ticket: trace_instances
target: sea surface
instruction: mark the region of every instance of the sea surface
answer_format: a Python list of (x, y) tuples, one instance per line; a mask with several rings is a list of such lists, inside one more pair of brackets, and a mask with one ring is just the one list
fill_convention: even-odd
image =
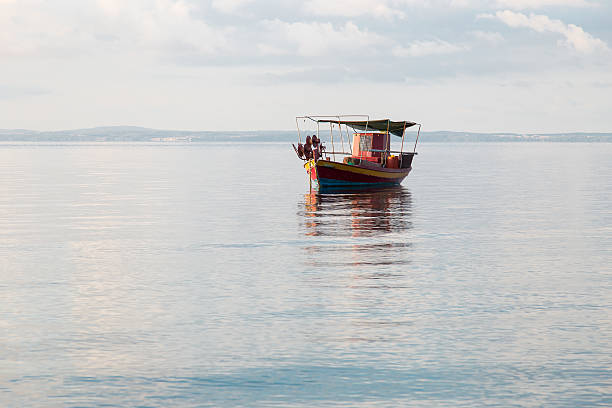
[(301, 163), (287, 143), (184, 143), (0, 144), (0, 407), (400, 407), (540, 407), (612, 406), (612, 144), (512, 143), (423, 143), (410, 174), (400, 187), (371, 191), (311, 192)]

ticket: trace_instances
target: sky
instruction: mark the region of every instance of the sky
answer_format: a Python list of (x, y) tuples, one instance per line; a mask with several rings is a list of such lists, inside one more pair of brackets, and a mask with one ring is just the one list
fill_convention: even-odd
[(612, 132), (612, 0), (263, 0), (0, 0), (0, 129), (54, 130), (119, 125), (131, 125), (162, 129), (201, 130), (285, 130), (295, 128), (295, 116), (307, 114), (368, 114), (372, 117), (421, 122), (424, 130), (538, 133), (585, 131)]

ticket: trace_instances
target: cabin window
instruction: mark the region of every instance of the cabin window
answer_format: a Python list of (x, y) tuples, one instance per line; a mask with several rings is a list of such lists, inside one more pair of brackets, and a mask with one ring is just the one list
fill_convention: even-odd
[(368, 151), (372, 149), (372, 136), (370, 135), (361, 135), (360, 138), (359, 145), (359, 149), (361, 152)]

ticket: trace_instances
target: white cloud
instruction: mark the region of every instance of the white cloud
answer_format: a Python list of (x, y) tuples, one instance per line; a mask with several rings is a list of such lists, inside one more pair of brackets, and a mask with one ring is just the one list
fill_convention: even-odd
[(119, 0), (97, 0), (98, 7), (107, 15), (112, 16), (116, 16), (120, 13), (122, 9), (123, 1)]
[(470, 33), (473, 37), (480, 41), (494, 45), (498, 44), (504, 41), (503, 35), (498, 32), (489, 32), (476, 30)]
[[(26, 86), (4, 85), (0, 84), (0, 100), (5, 99), (13, 99), (23, 97), (37, 96), (49, 94), (48, 90), (30, 86)], [(6, 0), (0, 0), (0, 4), (3, 1), (8, 1)]]
[(401, 57), (417, 57), (431, 55), (436, 55), (454, 53), (467, 50), (469, 47), (449, 43), (441, 40), (428, 41), (415, 41), (406, 46), (397, 46), (393, 48), (392, 52), (394, 56)]
[(128, 1), (114, 0), (62, 1), (50, 2), (39, 0), (14, 1), (0, 0), (0, 55), (16, 57), (77, 56), (107, 51), (118, 52), (149, 52), (166, 56), (178, 54), (225, 55), (234, 51), (238, 47), (232, 39), (234, 28), (230, 26), (216, 27), (194, 16), (194, 5), (186, 0), (134, 0)]
[(479, 7), (486, 3), (486, 0), (306, 0), (302, 8), (306, 12), (313, 15), (347, 17), (369, 16), (379, 18), (391, 19), (394, 18), (404, 19), (411, 15), (405, 11), (409, 8), (441, 9)]
[(331, 23), (303, 22), (290, 23), (278, 20), (264, 21), (265, 30), (268, 34), (265, 39), (256, 46), (261, 55), (267, 56), (296, 55), (304, 57), (313, 57), (331, 55), (338, 57), (355, 56), (365, 56), (369, 58), (375, 55), (402, 57), (416, 57), (454, 53), (467, 50), (468, 46), (453, 44), (438, 39), (430, 40), (413, 41), (406, 46), (400, 45), (393, 39), (362, 29), (352, 22), (348, 22), (343, 25), (335, 26)]
[(262, 22), (268, 35), (266, 41), (259, 44), (258, 49), (264, 55), (296, 55), (308, 57), (320, 56), (332, 54), (337, 55), (357, 55), (368, 49), (373, 52), (376, 45), (384, 44), (389, 41), (383, 36), (363, 30), (350, 21), (336, 28), (330, 23), (321, 23), (317, 22), (307, 23), (301, 22), (289, 23), (278, 20), (270, 20)]
[(593, 4), (585, 0), (497, 0), (497, 5), (500, 7), (515, 9), (532, 9), (555, 6), (563, 6), (578, 7), (593, 6)]
[(328, 0), (309, 0), (304, 3), (303, 9), (307, 12), (316, 15), (321, 15), (350, 17), (354, 17), (364, 15), (371, 15), (375, 17), (391, 18), (395, 16), (401, 18), (404, 14), (400, 11), (391, 7), (390, 2), (385, 0), (336, 0), (332, 1)]
[(233, 27), (214, 27), (202, 20), (191, 16), (195, 6), (184, 0), (157, 0), (153, 2), (144, 0), (133, 0), (128, 2), (113, 0), (98, 0), (99, 8), (106, 14), (106, 18), (96, 29), (106, 31), (118, 37), (120, 41), (128, 48), (135, 44), (162, 53), (192, 53), (210, 55), (231, 52), (230, 38), (233, 31)]
[(545, 15), (537, 15), (532, 13), (528, 16), (524, 14), (515, 12), (508, 10), (503, 11), (499, 11), (494, 15), (482, 15), (479, 17), (498, 19), (510, 27), (527, 27), (539, 32), (549, 32), (561, 34), (565, 37), (565, 41), (562, 41), (563, 44), (581, 53), (592, 53), (596, 51), (607, 50), (608, 48), (607, 44), (603, 41), (586, 32), (580, 27), (573, 24), (566, 24), (560, 20), (552, 19)]
[(213, 55), (231, 52), (229, 38), (234, 28), (230, 27), (217, 28), (191, 16), (189, 5), (182, 1), (162, 0), (157, 0), (153, 9), (141, 11), (140, 17), (132, 23), (137, 25), (140, 20), (140, 29), (143, 40), (153, 47), (161, 47), (168, 50), (176, 49), (203, 54)]
[(213, 8), (219, 11), (226, 13), (231, 13), (235, 12), (240, 8), (248, 4), (253, 2), (255, 0), (213, 0), (211, 4)]
[[(2, 0), (0, 6), (0, 56), (22, 57), (56, 55), (65, 56), (77, 48), (84, 48), (94, 42), (93, 35), (85, 31), (79, 30), (70, 22), (70, 18), (55, 11), (48, 5), (41, 1), (10, 1)], [(76, 12), (83, 11), (75, 7)]]

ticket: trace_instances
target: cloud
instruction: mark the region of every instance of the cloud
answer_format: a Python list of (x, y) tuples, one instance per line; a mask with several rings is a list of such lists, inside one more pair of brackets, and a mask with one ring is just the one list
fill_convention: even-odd
[[(84, 49), (96, 40), (91, 33), (78, 29), (70, 22), (70, 18), (64, 15), (59, 11), (54, 11), (52, 6), (40, 1), (11, 1), (1, 0), (0, 5), (0, 56), (8, 57), (57, 56), (65, 56), (71, 53), (76, 49)], [(83, 11), (81, 7), (76, 6), (74, 10), (77, 14)]]
[(318, 66), (314, 67), (309, 67), (293, 68), (286, 70), (275, 70), (265, 73), (259, 77), (262, 84), (266, 85), (284, 83), (301, 83), (305, 82), (314, 83), (330, 83), (349, 82), (363, 79), (363, 73), (354, 71), (347, 67), (331, 66)]
[(397, 46), (392, 49), (392, 55), (399, 57), (416, 57), (432, 55), (448, 54), (468, 50), (467, 46), (453, 44), (440, 40), (433, 40), (429, 41), (415, 41), (406, 46)]
[(309, 0), (304, 3), (303, 8), (307, 13), (316, 15), (333, 16), (354, 17), (364, 15), (370, 15), (376, 17), (391, 18), (395, 16), (401, 18), (405, 15), (400, 10), (392, 8), (389, 1), (381, 0), (336, 0), (332, 1), (326, 0)]
[[(206, 67), (225, 67), (242, 69), (252, 77), (273, 71), (291, 78), (332, 78), (336, 72), (345, 80), (411, 77), (444, 77), (460, 72), (470, 75), (491, 74), (516, 70), (549, 69), (559, 63), (559, 53), (543, 55), (540, 43), (521, 50), (520, 56), (508, 54), (522, 34), (507, 29), (501, 34), (492, 29), (481, 31), (470, 30), (474, 10), (456, 10), (461, 7), (475, 7), (485, 11), (497, 3), (483, 0), (341, 0), (334, 1), (304, 0), (303, 4), (296, 0), (257, 2), (250, 0), (129, 0), (10, 0), (0, 0), (0, 57), (14, 61), (28, 58), (47, 62), (51, 57), (63, 62), (68, 59), (93, 60), (127, 66), (142, 63), (171, 70), (177, 67), (196, 70)], [(605, 43), (587, 33), (580, 27), (546, 17), (507, 11), (486, 15), (511, 26), (556, 33), (565, 45), (584, 53), (608, 48)], [(537, 68), (524, 62), (538, 60)], [(389, 66), (383, 72), (377, 65)], [(595, 9), (589, 9), (580, 13), (592, 13)], [(505, 47), (493, 47), (503, 41)], [(403, 12), (408, 19), (400, 21)]]
[(128, 46), (132, 43), (163, 53), (192, 53), (208, 55), (215, 55), (231, 52), (233, 47), (229, 40), (233, 31), (233, 27), (215, 27), (200, 19), (193, 17), (194, 5), (184, 0), (158, 0), (154, 2), (139, 0), (133, 0), (128, 2), (113, 0), (98, 0), (99, 7), (106, 15), (106, 19), (99, 24), (98, 30), (107, 31), (114, 34)]
[(365, 16), (378, 18), (391, 19), (396, 18), (403, 19), (411, 15), (405, 12), (410, 8), (417, 8), (433, 10), (439, 9), (480, 7), (484, 4), (486, 4), (486, 0), (332, 0), (306, 0), (302, 7), (305, 12), (313, 15), (322, 16), (332, 16), (353, 18), (360, 16)]
[(498, 19), (507, 25), (514, 28), (521, 27), (526, 27), (539, 32), (549, 32), (561, 34), (566, 38), (560, 43), (582, 53), (589, 54), (598, 51), (603, 51), (608, 49), (607, 44), (603, 41), (586, 32), (580, 27), (573, 24), (566, 24), (560, 20), (552, 19), (545, 15), (537, 15), (532, 13), (528, 16), (524, 14), (515, 12), (509, 10), (499, 11), (493, 15), (488, 14), (480, 15), (483, 18), (494, 18)]
[(0, 0), (0, 55), (15, 57), (50, 57), (81, 56), (105, 51), (148, 52), (166, 55), (176, 53), (192, 53), (214, 55), (232, 50), (234, 45), (229, 42), (233, 28), (229, 26), (216, 27), (193, 15), (194, 5), (184, 0), (133, 0), (129, 1), (111, 0), (94, 0), (74, 2), (63, 0), (54, 1), (34, 0), (10, 2)]
[(348, 22), (343, 25), (336, 27), (330, 23), (313, 22), (309, 23), (301, 22), (290, 23), (278, 20), (263, 21), (264, 28), (267, 34), (265, 40), (257, 45), (261, 55), (296, 55), (306, 57), (311, 57), (329, 55), (343, 56), (350, 55), (359, 55), (365, 52), (374, 53), (377, 45), (383, 45), (389, 41), (383, 36), (361, 29), (352, 22)]
[(211, 6), (215, 9), (224, 13), (234, 13), (239, 9), (247, 4), (251, 3), (255, 0), (212, 0)]
[(498, 32), (489, 32), (476, 30), (471, 32), (470, 34), (479, 41), (494, 45), (498, 44), (504, 41), (503, 35)]
[(547, 7), (593, 7), (599, 5), (593, 0), (497, 0), (493, 1), (487, 0), (337, 0), (333, 1), (323, 0), (306, 0), (303, 9), (311, 14), (356, 17), (354, 16), (368, 15), (376, 17), (406, 17), (405, 11), (407, 7), (435, 10), (444, 10), (450, 8), (463, 8), (486, 9), (503, 7), (517, 10), (524, 9), (535, 9)]
[(370, 58), (374, 56), (393, 57), (417, 57), (455, 53), (469, 49), (467, 45), (453, 44), (439, 39), (431, 40), (415, 40), (406, 45), (401, 45), (394, 39), (362, 29), (354, 23), (350, 22), (335, 26), (330, 23), (309, 22), (311, 23), (300, 22), (290, 23), (278, 20), (271, 20), (263, 23), (267, 32), (266, 38), (257, 45), (260, 54), (266, 56), (296, 55), (303, 57), (317, 57), (331, 55), (338, 58), (347, 57), (363, 57)]
[(497, 5), (500, 7), (515, 9), (535, 9), (539, 8), (555, 6), (572, 7), (582, 7), (593, 6), (593, 4), (585, 0), (497, 0)]
[(50, 93), (50, 91), (46, 89), (37, 87), (28, 86), (24, 86), (4, 85), (0, 84), (0, 99), (11, 99), (23, 97), (30, 97), (35, 96), (46, 95)]

